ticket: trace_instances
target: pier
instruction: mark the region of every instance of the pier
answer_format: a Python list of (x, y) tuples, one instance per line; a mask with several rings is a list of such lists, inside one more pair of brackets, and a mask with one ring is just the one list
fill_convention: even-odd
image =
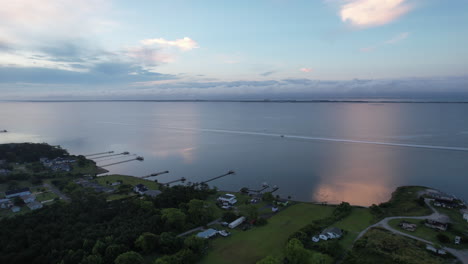
[(201, 184), (205, 184), (214, 180), (227, 176), (233, 174), (234, 174), (236, 173), (232, 170), (229, 171), (225, 174), (215, 177), (205, 181), (201, 182)]
[(180, 182), (185, 182), (186, 180), (185, 176), (184, 178), (183, 176), (182, 178), (171, 181), (164, 183), (160, 183), (160, 184), (168, 186), (173, 183)]
[(159, 172), (148, 175), (141, 177), (142, 178), (146, 178), (158, 176), (160, 175), (169, 173), (170, 172), (166, 170), (166, 171)]
[(82, 156), (89, 157), (99, 155), (110, 154), (114, 153), (114, 151), (110, 151), (106, 152), (97, 153), (85, 155)]
[(118, 162), (108, 164), (99, 166), (100, 168), (101, 166), (101, 168), (110, 166), (119, 164), (132, 161), (136, 160), (141, 161), (145, 160), (144, 159), (143, 157), (139, 156), (138, 157), (131, 159)]
[(123, 155), (128, 155), (131, 153), (127, 152), (124, 152), (115, 154), (101, 156), (95, 157), (90, 158), (92, 159), (98, 159), (102, 158), (111, 157)]
[(9, 131), (5, 130), (0, 130), (0, 133), (7, 133)]

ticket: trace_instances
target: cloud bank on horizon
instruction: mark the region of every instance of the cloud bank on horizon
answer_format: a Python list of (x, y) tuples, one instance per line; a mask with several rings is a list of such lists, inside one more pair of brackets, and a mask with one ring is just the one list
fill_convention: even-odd
[(445, 1), (435, 0), (333, 0), (313, 1), (299, 0), (292, 3), (283, 1), (261, 0), (254, 3), (243, 1), (229, 3), (184, 1), (182, 5), (176, 5), (168, 1), (140, 1), (136, 3), (126, 3), (109, 0), (47, 0), (41, 1), (19, 0), (0, 0), (0, 92), (3, 99), (61, 98), (102, 99), (149, 98), (153, 99), (230, 98), (278, 98), (353, 97), (432, 97), (468, 96), (468, 52), (465, 48), (468, 44), (466, 28), (468, 24), (468, 3), (462, 0)]

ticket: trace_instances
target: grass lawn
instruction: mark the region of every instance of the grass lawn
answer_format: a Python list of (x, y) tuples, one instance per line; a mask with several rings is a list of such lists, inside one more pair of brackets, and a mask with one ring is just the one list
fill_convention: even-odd
[(345, 218), (339, 221), (332, 225), (347, 231), (344, 237), (340, 240), (340, 244), (342, 245), (345, 250), (352, 246), (353, 242), (356, 238), (359, 233), (373, 223), (373, 216), (367, 208), (353, 208), (351, 214)]
[(229, 230), (232, 234), (229, 238), (219, 237), (212, 241), (212, 245), (208, 253), (200, 263), (205, 264), (216, 264), (220, 263), (233, 264), (247, 264), (254, 263), (259, 260), (268, 255), (272, 255), (278, 257), (282, 257), (286, 241), (291, 234), (312, 221), (329, 216), (333, 210), (333, 207), (309, 204), (305, 203), (300, 203), (288, 207), (268, 220), (268, 224), (261, 227), (255, 227), (247, 231), (233, 230)]
[(106, 181), (107, 182), (111, 183), (120, 180), (125, 184), (129, 184), (133, 186), (137, 185), (138, 184), (143, 184), (149, 188), (150, 189), (159, 189), (157, 183), (153, 181), (148, 180), (130, 176), (122, 175), (108, 175), (104, 176), (96, 177), (96, 181), (100, 184), (104, 186), (105, 186), (107, 185)]
[(386, 212), (386, 216), (422, 216), (429, 215), (433, 212), (422, 202), (418, 201), (418, 192), (428, 189), (426, 187), (418, 186), (403, 186), (398, 188), (393, 194), (389, 202), (382, 204), (385, 206), (382, 206)]
[(76, 162), (74, 163), (72, 163), (72, 168), (71, 172), (72, 174), (76, 174), (80, 173), (85, 175), (87, 174), (94, 175), (96, 172), (97, 174), (97, 168), (95, 164), (90, 162), (84, 166), (83, 167), (79, 167)]
[(107, 201), (110, 201), (122, 199), (130, 197), (134, 195), (137, 195), (135, 194), (109, 194), (111, 195), (107, 196)]
[[(464, 248), (468, 248), (468, 244), (464, 244), (456, 245), (454, 243), (455, 234), (451, 232), (450, 228), (446, 231), (438, 231), (425, 226), (420, 222), (423, 220), (411, 219), (395, 219), (390, 221), (389, 220), (389, 225), (393, 228), (402, 232), (419, 237), (420, 238), (430, 241), (434, 243), (453, 248), (457, 248), (461, 249)], [(413, 232), (407, 231), (401, 228), (397, 225), (402, 221), (406, 221), (412, 223), (417, 224), (417, 229)], [(437, 239), (437, 235), (441, 233), (447, 235), (450, 239), (450, 243), (442, 243)]]
[(51, 200), (55, 198), (58, 198), (58, 196), (52, 192), (50, 191), (46, 192), (44, 192), (36, 195), (36, 201), (40, 201), (38, 202), (44, 201)]

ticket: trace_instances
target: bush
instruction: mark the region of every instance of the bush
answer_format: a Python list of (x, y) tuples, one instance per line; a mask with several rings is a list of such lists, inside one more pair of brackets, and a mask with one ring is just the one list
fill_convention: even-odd
[(437, 236), (438, 241), (442, 243), (448, 243), (450, 242), (450, 238), (446, 235), (441, 233), (440, 232)]
[(235, 213), (228, 211), (224, 213), (223, 214), (222, 219), (227, 222), (231, 222), (237, 219), (238, 217)]
[(266, 225), (268, 223), (267, 219), (260, 217), (259, 217), (255, 223), (255, 225), (260, 226)]

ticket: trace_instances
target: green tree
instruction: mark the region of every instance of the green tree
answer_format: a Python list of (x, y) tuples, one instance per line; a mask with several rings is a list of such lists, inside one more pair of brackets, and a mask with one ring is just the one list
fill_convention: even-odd
[(264, 194), (263, 192), (262, 199), (263, 201), (268, 202), (272, 202), (274, 199), (274, 197), (272, 193), (270, 192), (265, 192)]
[(179, 209), (175, 208), (167, 208), (162, 210), (162, 220), (166, 222), (169, 226), (178, 230), (183, 228), (185, 224), (186, 219), (186, 215)]
[(159, 240), (158, 236), (152, 233), (146, 232), (145, 232), (137, 238), (135, 242), (135, 246), (147, 254), (152, 252), (157, 248)]
[(102, 257), (99, 255), (89, 255), (85, 257), (84, 257), (80, 264), (101, 264), (102, 262)]
[(213, 206), (202, 200), (196, 199), (192, 199), (188, 204), (188, 215), (191, 221), (192, 222), (198, 225), (204, 224), (213, 219), (214, 214), (214, 210)]
[(249, 219), (254, 220), (252, 219), (257, 219), (258, 215), (258, 211), (256, 206), (251, 204), (249, 205), (245, 205), (241, 206), (240, 211), (241, 209), (242, 214), (246, 216)]
[(121, 254), (127, 251), (127, 249), (124, 245), (118, 244), (111, 244), (106, 248), (104, 256), (104, 263), (111, 264), (113, 264), (115, 259)]
[(268, 256), (266, 257), (261, 260), (255, 263), (258, 264), (281, 264), (281, 263), (278, 259), (271, 256)]
[(92, 251), (93, 254), (98, 255), (104, 255), (106, 248), (107, 247), (105, 243), (100, 240), (98, 240), (94, 245)]
[(290, 264), (302, 264), (307, 263), (307, 262), (309, 255), (308, 251), (304, 248), (302, 243), (297, 239), (293, 238), (288, 243), (286, 247), (285, 254), (286, 258), (288, 259)]
[(202, 252), (207, 245), (207, 241), (205, 239), (199, 238), (195, 236), (193, 236), (186, 238), (184, 241), (184, 245), (188, 248), (192, 250), (194, 252), (198, 252), (198, 253)]
[(143, 257), (138, 253), (133, 251), (129, 251), (121, 254), (115, 259), (115, 264), (142, 264), (144, 261)]

